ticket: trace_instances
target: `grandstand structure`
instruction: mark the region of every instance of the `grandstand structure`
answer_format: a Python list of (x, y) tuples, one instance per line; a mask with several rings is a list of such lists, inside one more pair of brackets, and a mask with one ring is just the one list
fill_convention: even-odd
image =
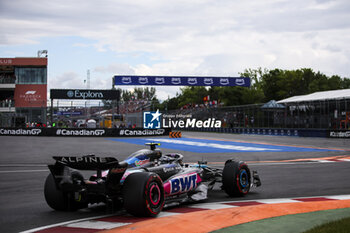
[[(37, 57), (0, 58), (0, 127), (22, 127), (29, 123), (46, 123), (46, 117), (47, 113), (46, 109), (47, 105), (47, 63), (48, 65), (47, 51), (43, 50), (41, 54)], [(42, 57), (40, 55), (45, 52), (46, 57)]]

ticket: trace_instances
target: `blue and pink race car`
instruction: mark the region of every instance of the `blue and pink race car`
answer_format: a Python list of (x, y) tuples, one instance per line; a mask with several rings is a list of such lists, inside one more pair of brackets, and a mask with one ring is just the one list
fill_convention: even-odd
[[(177, 153), (163, 154), (157, 147), (158, 143), (146, 143), (151, 149), (142, 149), (130, 155), (126, 160), (120, 162), (114, 157), (97, 157), (93, 154), (80, 157), (53, 157), (56, 162), (52, 165), (48, 165), (50, 172), (46, 180), (44, 191), (46, 201), (51, 208), (62, 211), (70, 211), (85, 208), (90, 204), (105, 202), (110, 209), (123, 208), (132, 215), (139, 216), (157, 216), (165, 206), (169, 205), (201, 201), (207, 199), (207, 192), (213, 189), (215, 183), (222, 183), (221, 188), (230, 196), (243, 196), (247, 194), (252, 186), (261, 186), (260, 178), (255, 170), (251, 173), (246, 163), (241, 161), (227, 160), (223, 169), (207, 166), (206, 162), (199, 162), (195, 164), (184, 164), (182, 155)], [(79, 170), (96, 170), (96, 174), (91, 175), (89, 179), (85, 179)]]

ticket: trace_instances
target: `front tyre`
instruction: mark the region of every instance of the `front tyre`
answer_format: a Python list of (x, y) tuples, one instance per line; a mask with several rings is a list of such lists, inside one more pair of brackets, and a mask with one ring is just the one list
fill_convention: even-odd
[(222, 178), (223, 188), (228, 195), (231, 196), (243, 196), (247, 194), (249, 192), (251, 184), (251, 174), (249, 169), (246, 163), (242, 162), (230, 161), (230, 160), (225, 163), (225, 166), (223, 170)]
[(162, 209), (164, 205), (165, 198), (164, 197), (164, 190), (161, 178), (157, 174), (153, 173), (143, 172), (137, 172), (129, 175), (124, 182), (123, 191), (124, 207), (127, 212), (135, 216), (143, 216), (154, 217), (158, 215)]

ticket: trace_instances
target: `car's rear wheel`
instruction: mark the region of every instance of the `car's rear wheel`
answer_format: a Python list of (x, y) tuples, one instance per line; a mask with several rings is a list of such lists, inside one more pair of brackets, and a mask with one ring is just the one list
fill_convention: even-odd
[(153, 173), (143, 172), (139, 172), (137, 173), (133, 173), (128, 176), (124, 182), (123, 191), (124, 207), (127, 212), (135, 216), (149, 216), (154, 217), (158, 215), (162, 209), (164, 205), (165, 198), (164, 197), (164, 190), (161, 178), (157, 174)]
[[(57, 188), (54, 178), (52, 174), (49, 174), (46, 179), (45, 183), (44, 190), (45, 199), (48, 205), (53, 209), (60, 211), (74, 211), (78, 209), (87, 207), (87, 203), (85, 203), (77, 202), (74, 198), (74, 193), (70, 192), (64, 192), (61, 190)], [(74, 177), (74, 179), (82, 179), (82, 176), (77, 172), (73, 173), (72, 172), (72, 177)]]
[(223, 170), (222, 178), (223, 188), (228, 195), (231, 196), (243, 196), (247, 194), (249, 192), (251, 184), (251, 176), (250, 171), (246, 163), (242, 162), (238, 162), (229, 160), (225, 164), (225, 166)]

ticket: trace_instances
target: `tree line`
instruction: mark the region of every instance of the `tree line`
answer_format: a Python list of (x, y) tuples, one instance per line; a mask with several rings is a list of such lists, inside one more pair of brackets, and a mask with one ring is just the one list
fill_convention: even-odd
[(156, 90), (154, 87), (136, 88), (132, 91), (125, 90), (121, 90), (121, 101), (140, 100), (144, 100), (149, 101), (154, 109), (167, 110), (178, 109), (188, 104), (195, 105), (199, 105), (204, 103), (203, 97), (210, 96), (210, 101), (216, 101), (222, 105), (226, 106), (245, 105), (250, 104), (265, 103), (271, 100), (280, 100), (294, 96), (300, 95), (304, 95), (320, 91), (336, 90), (341, 89), (346, 89), (350, 88), (350, 79), (341, 77), (337, 75), (328, 76), (320, 72), (316, 72), (309, 68), (290, 70), (275, 69), (271, 70), (259, 68), (257, 69), (246, 69), (239, 76), (251, 78), (251, 87), (212, 87), (192, 86), (180, 88), (180, 92), (174, 98), (169, 98), (161, 103), (156, 96)]
[(271, 100), (280, 100), (294, 96), (300, 95), (304, 95), (320, 91), (336, 90), (341, 89), (346, 89), (350, 88), (350, 78), (343, 78), (337, 75), (328, 76), (319, 72), (316, 72), (308, 68), (293, 70), (289, 70), (275, 69), (271, 70), (259, 68), (257, 69), (247, 69), (239, 75), (243, 77), (251, 77), (251, 88), (241, 87), (211, 87), (207, 88), (203, 87), (187, 87), (181, 88), (181, 93), (174, 97), (167, 100), (162, 103), (164, 109), (166, 104), (168, 109), (177, 109), (189, 103), (196, 104), (203, 104), (203, 97), (210, 95), (210, 100), (215, 100), (225, 106), (231, 106), (252, 104), (265, 103)]

